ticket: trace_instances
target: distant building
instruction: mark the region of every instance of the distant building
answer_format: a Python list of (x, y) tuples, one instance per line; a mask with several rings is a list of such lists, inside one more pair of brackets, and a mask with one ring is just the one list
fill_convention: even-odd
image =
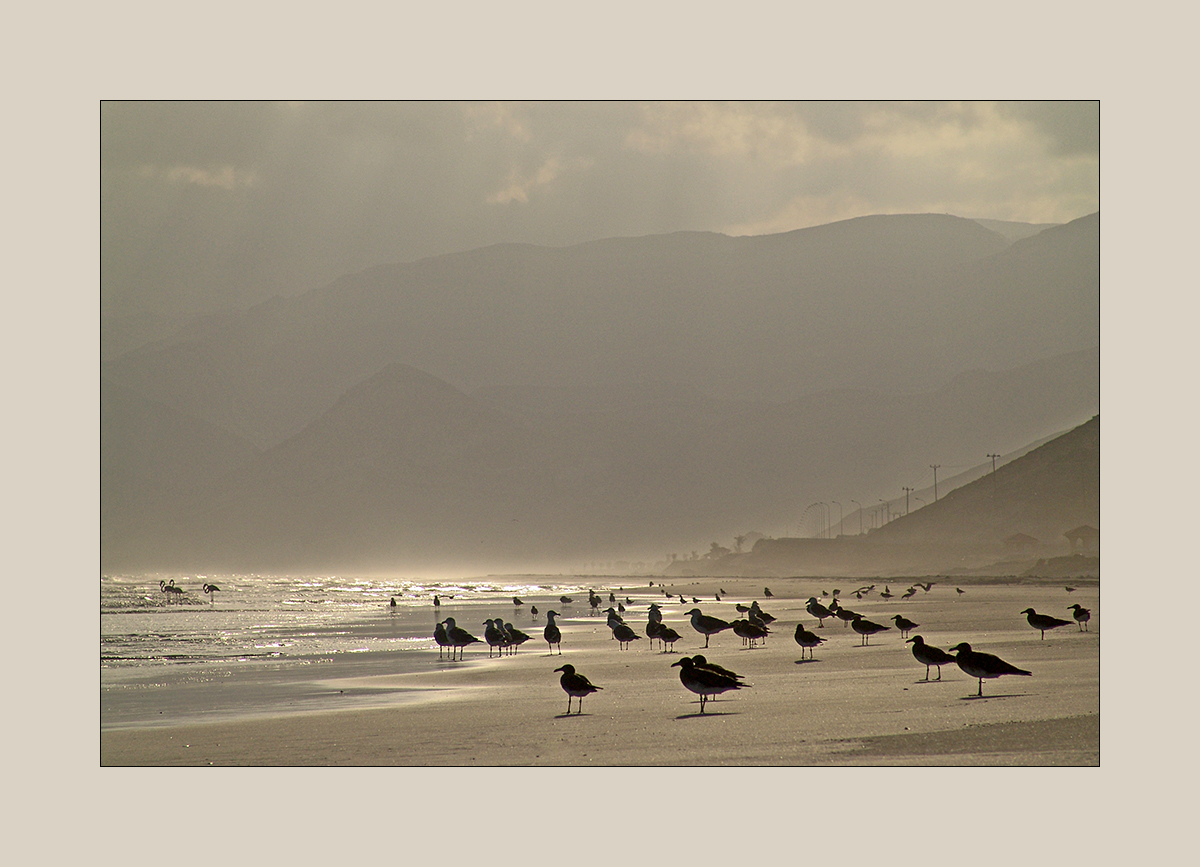
[(1080, 554), (1098, 556), (1100, 552), (1100, 533), (1098, 529), (1084, 524), (1063, 534), (1070, 542), (1072, 554)]

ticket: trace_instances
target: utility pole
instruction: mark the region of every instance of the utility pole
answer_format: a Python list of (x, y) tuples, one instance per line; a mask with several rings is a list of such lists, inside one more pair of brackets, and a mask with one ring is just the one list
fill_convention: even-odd
[(862, 504), (857, 501), (853, 499), (850, 499), (850, 502), (858, 505), (859, 530), (857, 534), (862, 535), (863, 533)]
[(934, 483), (935, 503), (938, 499), (937, 490), (937, 470), (941, 465), (933, 464), (935, 465), (930, 465), (933, 470)]
[(995, 479), (996, 465), (996, 459), (1000, 457), (1000, 454), (988, 454), (987, 457), (991, 458), (992, 464), (993, 492), (993, 498), (995, 498), (996, 492), (996, 483)]
[(909, 511), (909, 495), (913, 488), (905, 486), (901, 489), (905, 491), (906, 506), (905, 509), (905, 515), (907, 515)]
[(839, 523), (838, 527), (840, 536), (844, 531), (844, 510), (842, 504), (837, 501), (830, 501), (839, 506)]

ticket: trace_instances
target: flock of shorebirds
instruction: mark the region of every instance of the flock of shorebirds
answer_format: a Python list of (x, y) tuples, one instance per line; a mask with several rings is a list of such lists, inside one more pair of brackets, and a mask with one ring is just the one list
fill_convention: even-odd
[[(926, 643), (920, 634), (909, 636), (920, 625), (898, 614), (891, 617), (895, 627), (876, 623), (841, 605), (837, 588), (831, 595), (822, 590), (821, 598), (831, 597), (828, 604), (810, 596), (804, 610), (818, 621), (818, 629), (831, 617), (841, 621), (860, 635), (860, 645), (867, 646), (872, 636), (896, 627), (918, 663), (926, 665), (925, 682), (930, 681), (930, 669), (937, 667), (937, 680), (941, 681), (941, 666), (953, 663), (978, 682), (977, 697), (982, 697), (982, 681), (1008, 675), (1031, 676), (1031, 672), (1015, 666), (990, 653), (975, 651), (967, 641), (945, 650)], [(704, 614), (697, 606), (685, 612), (694, 630), (704, 636), (706, 649), (712, 636), (729, 629), (741, 638), (744, 646), (754, 647), (769, 634), (775, 618), (763, 610), (757, 600), (748, 605), (736, 604), (737, 611), (745, 617), (730, 621)], [(685, 689), (699, 696), (701, 714), (705, 712), (706, 703), (722, 693), (750, 687), (739, 674), (708, 661), (702, 654), (679, 658), (671, 667), (678, 667), (680, 680)], [(608, 607), (601, 611), (603, 599), (590, 589), (588, 604), (593, 613), (603, 613), (620, 650), (625, 650), (642, 636), (624, 620), (625, 604), (635, 604), (630, 597), (622, 602), (610, 591)], [(484, 641), (489, 645), (489, 655), (512, 653), (532, 637), (501, 618), (484, 620)], [(482, 641), (458, 625), (452, 616), (436, 623), (433, 637), (439, 648), (439, 658), (447, 649), (453, 659), (461, 659), (463, 648)], [(1080, 631), (1087, 631), (1091, 611), (1076, 603), (1066, 609), (1073, 612), (1073, 620), (1062, 619), (1027, 608), (1022, 611), (1030, 627), (1039, 631), (1043, 640), (1046, 632), (1075, 622)], [(601, 689), (569, 663), (558, 668), (561, 688), (568, 694), (567, 715), (578, 698), (576, 713), (582, 713), (582, 698)], [(657, 640), (665, 652), (672, 652), (680, 634), (662, 621), (662, 607), (655, 601), (650, 604), (644, 632), (652, 648)], [(559, 612), (548, 610), (542, 636), (552, 656), (556, 647), (561, 656), (562, 631), (556, 622)], [(798, 623), (794, 635), (803, 659), (827, 640)], [(920, 590), (929, 593), (936, 581), (911, 585), (899, 598), (908, 600)], [(872, 583), (852, 592), (861, 601), (876, 588)], [(700, 599), (679, 594), (678, 602), (698, 606)], [(894, 597), (887, 585), (878, 595), (886, 601)], [(572, 604), (573, 598), (563, 595), (559, 601), (564, 606)], [(714, 595), (719, 603), (726, 594), (723, 589)], [(515, 596), (512, 603), (518, 608), (525, 604)], [(534, 605), (529, 611), (535, 620), (539, 613)], [(764, 588), (764, 598), (774, 597), (769, 588)], [(434, 596), (435, 609), (441, 606), (438, 596)], [(665, 598), (676, 598), (663, 588)]]

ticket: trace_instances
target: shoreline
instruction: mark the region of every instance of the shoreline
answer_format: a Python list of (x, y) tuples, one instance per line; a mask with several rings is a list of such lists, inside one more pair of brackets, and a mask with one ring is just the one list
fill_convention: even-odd
[[(550, 654), (539, 632), (516, 655), (488, 658), (478, 644), (467, 652), (467, 664), (431, 660), (417, 671), (313, 677), (307, 684), (353, 700), (386, 692), (406, 697), (383, 708), (301, 710), (234, 720), (102, 729), (100, 736), (100, 765), (404, 766), (883, 765), (1099, 765), (1099, 593), (1088, 587), (1069, 597), (1094, 607), (1091, 633), (1060, 629), (1042, 640), (1018, 612), (1027, 604), (1048, 610), (1067, 605), (1061, 585), (970, 585), (962, 596), (949, 583), (905, 601), (847, 597), (845, 604), (884, 624), (897, 613), (919, 621), (926, 640), (944, 648), (963, 640), (1034, 672), (1034, 677), (986, 680), (980, 700), (977, 683), (952, 664), (943, 668), (943, 680), (923, 681), (925, 672), (894, 627), (863, 644), (853, 631), (829, 621), (822, 628), (804, 609), (814, 583), (801, 578), (778, 583), (770, 599), (758, 579), (715, 579), (731, 593), (722, 603), (662, 602), (665, 619), (682, 634), (674, 653), (651, 650), (644, 635), (645, 604), (627, 612), (627, 621), (643, 637), (621, 651), (601, 618), (578, 612), (563, 620), (563, 654)], [(707, 648), (684, 615), (691, 607), (733, 618), (735, 601), (756, 600), (777, 619), (765, 645), (750, 649), (728, 630), (712, 637)], [(750, 687), (715, 699), (701, 716), (696, 696), (682, 688), (674, 661), (698, 652), (745, 675)], [(564, 715), (567, 704), (555, 670), (568, 661), (603, 689), (585, 700), (582, 714)], [(798, 621), (828, 640), (804, 662), (792, 635)]]

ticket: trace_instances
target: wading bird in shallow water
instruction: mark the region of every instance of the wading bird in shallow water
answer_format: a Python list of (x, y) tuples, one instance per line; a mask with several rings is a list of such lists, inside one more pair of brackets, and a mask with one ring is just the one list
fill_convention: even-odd
[(1086, 625), (1090, 618), (1090, 610), (1084, 608), (1077, 603), (1071, 606), (1070, 605), (1068, 610), (1073, 610), (1073, 616), (1075, 620), (1079, 625), (1081, 631), (1087, 631)]
[(913, 643), (912, 652), (917, 661), (926, 665), (926, 672), (925, 681), (929, 681), (929, 666), (936, 666), (938, 670), (938, 676), (937, 680), (941, 680), (940, 666), (944, 664), (948, 664), (957, 661), (954, 656), (934, 646), (925, 644), (923, 638), (919, 634), (909, 639), (907, 643)]
[(167, 594), (167, 600), (169, 604), (172, 598), (182, 602), (183, 589), (175, 586), (174, 578), (168, 583), (160, 579), (160, 590)]
[(561, 654), (561, 632), (554, 619), (559, 616), (557, 612), (551, 610), (546, 612), (547, 623), (543, 631), (544, 638), (547, 642), (550, 649), (550, 653), (553, 653), (554, 646), (558, 646), (560, 656)]
[(554, 671), (562, 673), (560, 684), (562, 688), (568, 695), (568, 706), (567, 715), (571, 713), (571, 698), (576, 696), (579, 700), (579, 707), (577, 713), (581, 714), (583, 697), (602, 688), (591, 683), (586, 676), (576, 672), (574, 666), (570, 664), (566, 664)]
[[(216, 592), (220, 592), (220, 589), (217, 585), (209, 583), (205, 583), (202, 589), (202, 593), (210, 595), (210, 603), (214, 602), (214, 598), (212, 594)], [(395, 605), (394, 596), (391, 603), (393, 607)]]
[(452, 657), (456, 648), (458, 652), (458, 658), (461, 659), (463, 649), (468, 645), (472, 643), (478, 643), (480, 640), (465, 630), (456, 626), (455, 619), (452, 617), (445, 619), (447, 637), (451, 643)]
[(732, 690), (749, 687), (749, 684), (741, 683), (736, 675), (731, 672), (722, 673), (711, 668), (696, 665), (692, 657), (684, 657), (671, 665), (681, 667), (680, 679), (683, 686), (700, 697), (701, 714), (705, 712), (705, 703), (713, 696)]
[(686, 613), (691, 617), (691, 624), (695, 630), (705, 635), (705, 648), (709, 647), (709, 639), (712, 634), (716, 634), (726, 629), (732, 628), (732, 624), (721, 619), (705, 615), (696, 607)]
[(809, 631), (802, 624), (798, 624), (795, 633), (795, 641), (802, 647), (802, 660), (804, 657), (804, 651), (807, 647), (809, 651), (809, 658), (811, 659), (814, 648), (826, 640)]
[(1028, 608), (1020, 612), (1027, 615), (1027, 621), (1032, 628), (1039, 630), (1043, 641), (1046, 630), (1051, 630), (1062, 626), (1069, 625), (1069, 621), (1043, 614), (1039, 614), (1032, 608)]
[(522, 600), (514, 596), (512, 600), (514, 606), (520, 606), (524, 604)]
[(979, 687), (978, 696), (982, 696), (982, 680), (1008, 675), (1032, 676), (1031, 672), (1017, 668), (999, 658), (991, 654), (972, 651), (970, 644), (963, 642), (949, 650), (956, 653), (955, 660), (958, 665), (965, 673), (979, 680)]
[(897, 627), (901, 632), (902, 638), (908, 639), (908, 632), (920, 625), (913, 622), (900, 615), (895, 615), (890, 619), (893, 619)]

